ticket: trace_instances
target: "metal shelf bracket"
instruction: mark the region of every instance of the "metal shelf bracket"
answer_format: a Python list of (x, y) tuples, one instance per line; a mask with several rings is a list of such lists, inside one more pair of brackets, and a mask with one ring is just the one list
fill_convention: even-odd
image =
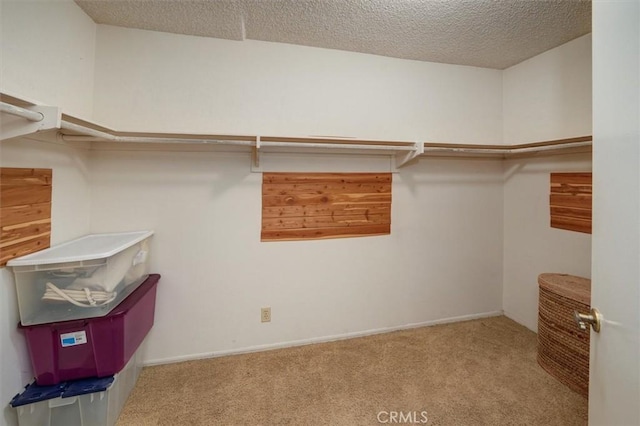
[(262, 172), (261, 163), (260, 165), (261, 155), (261, 150), (260, 152), (261, 145), (261, 141), (260, 136), (257, 136), (255, 145), (252, 149), (251, 172)]
[(401, 168), (405, 165), (424, 153), (424, 143), (420, 142), (415, 142), (413, 146), (414, 146), (413, 150), (406, 153), (399, 154), (395, 156), (395, 169), (396, 171)]

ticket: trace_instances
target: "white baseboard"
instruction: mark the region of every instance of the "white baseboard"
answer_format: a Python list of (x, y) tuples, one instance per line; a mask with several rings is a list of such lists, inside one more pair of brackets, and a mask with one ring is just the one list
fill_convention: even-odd
[(503, 311), (493, 311), (481, 313), (466, 315), (397, 326), (334, 335), (269, 344), (252, 346), (242, 348), (178, 356), (159, 359), (146, 360), (143, 364), (147, 366), (166, 364), (195, 360), (250, 353), (292, 347), (343, 340), (403, 330), (449, 323), (459, 322), (503, 315)]

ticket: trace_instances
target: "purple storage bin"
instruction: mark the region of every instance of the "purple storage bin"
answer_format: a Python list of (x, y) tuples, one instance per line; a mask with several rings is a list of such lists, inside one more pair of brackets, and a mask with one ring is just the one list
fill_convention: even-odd
[(86, 319), (19, 327), (25, 334), (29, 353), (37, 385), (54, 385), (63, 381), (94, 377), (106, 377), (120, 372), (140, 345), (153, 325), (157, 284), (160, 278), (159, 274), (151, 274), (142, 284), (106, 316)]

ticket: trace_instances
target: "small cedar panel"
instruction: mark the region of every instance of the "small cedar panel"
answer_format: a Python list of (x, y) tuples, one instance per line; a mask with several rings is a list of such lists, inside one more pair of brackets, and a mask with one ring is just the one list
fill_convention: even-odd
[(391, 214), (391, 191), (392, 177), (391, 173), (263, 173), (262, 198), (262, 222), (261, 241), (302, 240), (355, 237), (390, 234)]
[(50, 244), (51, 222), (52, 169), (10, 168), (0, 168), (0, 267), (4, 267), (9, 260), (47, 248)]
[(551, 227), (568, 230), (591, 234), (592, 226), (592, 173), (551, 173), (550, 178), (550, 217)]

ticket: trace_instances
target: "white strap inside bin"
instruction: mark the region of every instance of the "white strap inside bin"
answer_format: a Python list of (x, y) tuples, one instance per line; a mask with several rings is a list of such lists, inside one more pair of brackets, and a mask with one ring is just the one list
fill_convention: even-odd
[(67, 301), (78, 307), (85, 307), (90, 308), (104, 305), (113, 301), (117, 297), (117, 292), (111, 292), (92, 290), (85, 288), (82, 290), (60, 289), (49, 281), (46, 285), (46, 290), (42, 300), (59, 301)]
[(46, 282), (46, 290), (41, 299), (47, 301), (66, 301), (80, 307), (92, 308), (106, 305), (116, 299), (117, 295), (116, 289), (121, 281), (130, 282), (134, 281), (136, 273), (134, 269), (137, 265), (145, 263), (147, 259), (147, 250), (134, 246), (115, 256), (109, 267), (103, 266), (93, 271), (86, 277), (77, 277), (72, 284), (62, 289), (50, 282)]

